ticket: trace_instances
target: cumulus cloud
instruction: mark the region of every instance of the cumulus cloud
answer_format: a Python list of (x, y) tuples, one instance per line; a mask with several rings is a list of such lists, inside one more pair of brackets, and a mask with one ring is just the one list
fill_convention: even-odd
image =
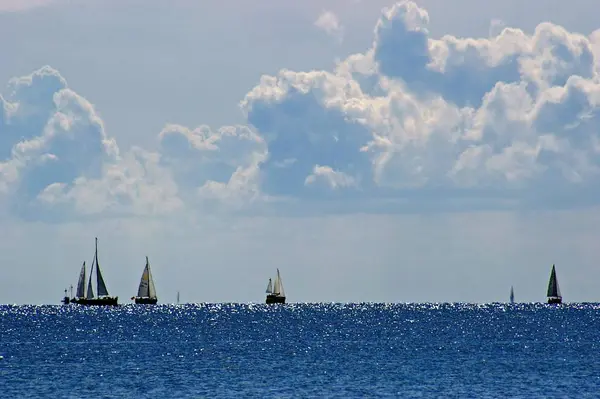
[(402, 1), (384, 10), (374, 28), (372, 46), (361, 53), (351, 55), (332, 70), (293, 71), (285, 68), (273, 76), (263, 76), (239, 103), (248, 124), (213, 128), (205, 126), (190, 128), (170, 123), (158, 135), (159, 147), (155, 153), (137, 147), (123, 153), (107, 132), (92, 103), (70, 89), (58, 71), (46, 66), (28, 76), (11, 80), (0, 102), (0, 191), (18, 209), (70, 209), (83, 214), (108, 212), (142, 214), (163, 214), (193, 207), (219, 205), (239, 210), (260, 204), (264, 207), (310, 204), (333, 199), (356, 210), (444, 209), (462, 202), (468, 208), (531, 206), (572, 206), (597, 202), (600, 171), (600, 139), (597, 127), (600, 116), (600, 80), (598, 74), (599, 32), (586, 37), (550, 23), (541, 23), (531, 34), (511, 27), (496, 27), (486, 38), (432, 37), (428, 30), (429, 14), (414, 2)]
[(258, 165), (266, 156), (266, 142), (252, 129), (246, 126), (225, 126), (213, 131), (209, 126), (201, 126), (193, 130), (179, 125), (168, 125), (158, 134), (159, 151), (153, 152), (136, 147), (124, 152), (120, 150), (115, 139), (107, 134), (102, 120), (90, 102), (69, 88), (65, 79), (53, 68), (45, 66), (27, 76), (13, 79), (9, 83), (6, 96), (1, 97), (0, 132), (0, 193), (9, 204), (12, 213), (27, 218), (48, 217), (61, 219), (73, 215), (87, 216), (112, 215), (163, 215), (200, 205), (204, 200), (229, 204), (260, 198)]
[[(279, 193), (284, 183), (292, 192), (300, 189), (291, 181), (315, 182), (314, 170), (326, 164), (328, 173), (340, 172), (356, 181), (375, 198), (381, 196), (413, 197), (418, 191), (428, 196), (433, 190), (446, 196), (481, 195), (483, 191), (502, 196), (501, 191), (524, 201), (533, 198), (541, 200), (556, 187), (575, 193), (594, 186), (598, 175), (598, 137), (594, 128), (598, 111), (595, 92), (598, 82), (594, 35), (586, 37), (550, 23), (541, 23), (531, 35), (515, 28), (504, 28), (489, 38), (460, 38), (448, 35), (438, 39), (432, 38), (428, 32), (429, 14), (413, 2), (403, 1), (384, 11), (375, 28), (373, 46), (364, 53), (350, 56), (333, 71), (294, 72), (284, 69), (276, 76), (263, 77), (260, 84), (248, 94), (242, 104), (250, 123), (269, 138), (269, 159), (262, 165), (267, 181), (276, 175), (270, 172), (279, 165), (283, 176), (275, 187), (265, 184), (262, 189)], [(447, 197), (437, 199), (441, 205)]]
[(341, 24), (336, 14), (330, 11), (323, 11), (319, 16), (314, 23), (315, 26), (329, 35), (335, 38), (339, 41), (342, 41), (344, 32), (343, 26)]
[(178, 195), (178, 188), (167, 171), (159, 166), (160, 155), (156, 153), (151, 153), (139, 148), (135, 147), (113, 162), (105, 164), (101, 175), (97, 178), (90, 178), (83, 175), (73, 180), (71, 184), (63, 183), (53, 183), (45, 187), (36, 198), (43, 204), (52, 207), (57, 206), (71, 208), (81, 215), (109, 214), (122, 215), (132, 214), (137, 215), (164, 215), (182, 209), (183, 204)]
[(93, 177), (98, 177), (101, 173), (103, 163), (117, 159), (119, 155), (115, 141), (106, 135), (103, 123), (89, 102), (68, 88), (66, 82), (56, 70), (46, 66), (28, 76), (11, 80), (7, 96), (4, 100), (4, 114), (0, 121), (0, 191), (9, 194), (16, 212), (28, 212), (37, 195), (49, 185), (54, 183), (69, 184), (82, 175)]

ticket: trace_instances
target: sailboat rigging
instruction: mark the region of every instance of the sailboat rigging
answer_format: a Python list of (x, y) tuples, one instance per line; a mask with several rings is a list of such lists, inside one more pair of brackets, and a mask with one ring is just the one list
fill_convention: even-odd
[(144, 269), (142, 275), (138, 289), (137, 295), (131, 299), (134, 299), (136, 304), (157, 304), (157, 299), (155, 287), (150, 267), (149, 261), (146, 255), (146, 264)]
[(547, 304), (562, 304), (562, 297), (555, 270), (555, 265), (553, 264), (547, 291)]
[[(117, 305), (118, 301), (118, 297), (113, 297), (109, 295), (98, 261), (98, 240), (96, 237), (95, 242), (95, 252), (87, 284), (87, 290), (85, 285), (86, 279), (86, 264), (84, 260), (80, 273), (76, 290), (76, 296), (70, 299), (65, 296), (62, 303), (72, 303), (82, 305)], [(94, 294), (93, 287), (94, 265), (95, 269), (96, 291), (97, 295)]]
[(266, 299), (266, 303), (269, 304), (278, 303), (285, 304), (286, 299), (282, 281), (280, 274), (279, 269), (277, 269), (277, 273), (274, 282), (270, 278), (268, 284), (266, 291), (267, 295)]

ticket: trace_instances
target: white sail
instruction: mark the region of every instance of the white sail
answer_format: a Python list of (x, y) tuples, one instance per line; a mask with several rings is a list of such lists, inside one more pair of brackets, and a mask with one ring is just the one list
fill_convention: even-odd
[(76, 294), (76, 298), (81, 298), (85, 297), (85, 293), (86, 273), (86, 265), (84, 260), (80, 273), (79, 278), (77, 285)]
[(150, 268), (148, 257), (146, 257), (146, 265), (143, 272), (138, 289), (137, 297), (145, 297), (156, 298), (156, 292)]
[(96, 264), (96, 268), (97, 288), (97, 293), (99, 297), (102, 296), (108, 296), (108, 291), (105, 283), (103, 279), (99, 265), (98, 259), (97, 238), (96, 239), (95, 260)]
[(148, 296), (151, 298), (156, 298), (156, 291), (149, 263), (148, 258), (149, 257), (146, 257), (146, 261), (148, 272), (149, 287), (148, 288)]
[(148, 297), (149, 295), (149, 278), (148, 265), (147, 263), (143, 271), (143, 272), (138, 289), (137, 297)]
[(272, 281), (270, 278), (268, 284), (266, 291), (267, 294), (269, 294), (273, 293), (273, 288)]
[(279, 269), (277, 269), (277, 274), (273, 287), (273, 293), (279, 296), (284, 297), (285, 297), (285, 294), (282, 281), (280, 274)]

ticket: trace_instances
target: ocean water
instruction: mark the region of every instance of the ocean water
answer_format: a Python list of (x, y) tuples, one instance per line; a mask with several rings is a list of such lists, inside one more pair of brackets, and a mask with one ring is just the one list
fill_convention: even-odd
[(573, 304), (557, 306), (538, 304), (486, 304), (295, 304), (270, 306), (253, 304), (199, 304), (195, 305), (123, 306), (116, 308), (88, 308), (74, 306), (0, 306), (0, 398), (112, 398), (323, 397), (352, 398), (356, 397), (533, 398), (600, 398), (600, 304)]

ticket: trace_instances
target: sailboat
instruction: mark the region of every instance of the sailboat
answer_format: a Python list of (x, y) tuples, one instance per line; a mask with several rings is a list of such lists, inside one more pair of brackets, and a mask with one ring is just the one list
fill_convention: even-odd
[(513, 286), (511, 286), (510, 295), (510, 303), (513, 304), (514, 304), (514, 291)]
[(266, 291), (267, 295), (266, 299), (266, 303), (269, 304), (278, 303), (285, 304), (286, 299), (281, 277), (280, 276), (279, 268), (277, 270), (277, 274), (273, 282), (270, 278), (268, 284)]
[[(98, 305), (102, 306), (118, 304), (118, 297), (110, 297), (100, 269), (98, 261), (98, 240), (96, 237), (95, 242), (95, 253), (92, 265), (90, 269), (90, 273), (86, 290), (85, 286), (86, 276), (86, 265), (84, 261), (81, 269), (77, 286), (76, 295), (68, 302), (81, 305)], [(97, 296), (94, 294), (92, 278), (94, 274), (94, 264), (96, 267), (96, 288)]]
[(137, 296), (131, 299), (134, 299), (136, 304), (157, 304), (157, 299), (156, 292), (150, 268), (148, 257), (146, 255), (146, 264), (139, 284)]
[(555, 265), (553, 264), (549, 281), (547, 293), (547, 298), (548, 296), (547, 303), (550, 304), (562, 304), (562, 298), (557, 278), (556, 276)]

